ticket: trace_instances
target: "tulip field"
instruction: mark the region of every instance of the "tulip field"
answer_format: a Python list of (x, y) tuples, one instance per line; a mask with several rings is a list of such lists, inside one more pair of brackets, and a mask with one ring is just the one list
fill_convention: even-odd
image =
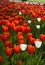
[(43, 4), (38, 4), (40, 3), (33, 4), (24, 2), (20, 3), (22, 2), (11, 2), (7, 3), (0, 3), (0, 65), (45, 65), (45, 5)]

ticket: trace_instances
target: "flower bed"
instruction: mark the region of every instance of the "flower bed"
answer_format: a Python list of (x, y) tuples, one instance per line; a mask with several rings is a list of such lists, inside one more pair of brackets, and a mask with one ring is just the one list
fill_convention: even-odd
[(0, 64), (3, 65), (36, 65), (34, 64), (39, 65), (45, 65), (45, 61), (44, 63), (45, 57), (44, 59), (45, 55), (45, 7), (42, 3), (41, 5), (39, 4), (35, 4), (25, 3), (17, 2), (19, 3), (15, 2), (11, 2), (13, 3), (7, 3), (9, 4), (3, 3), (1, 3), (0, 6)]

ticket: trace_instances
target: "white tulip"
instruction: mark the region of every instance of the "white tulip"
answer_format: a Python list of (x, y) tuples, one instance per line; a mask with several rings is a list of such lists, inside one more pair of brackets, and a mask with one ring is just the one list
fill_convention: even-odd
[(43, 3), (40, 3), (40, 5), (43, 5)]
[(20, 49), (23, 51), (25, 51), (27, 47), (27, 44), (20, 44)]
[(26, 2), (26, 4), (29, 4), (29, 2)]
[(31, 1), (30, 4), (33, 4)]
[(23, 13), (19, 12), (19, 16), (20, 15)]
[(37, 4), (37, 2), (33, 2), (33, 4)]
[(36, 28), (39, 29), (40, 29), (40, 25), (36, 25)]
[(9, 2), (13, 2), (13, 0), (9, 0)]
[(37, 19), (40, 23), (41, 19), (41, 18), (37, 18)]
[(40, 41), (35, 41), (35, 44), (36, 48), (40, 48), (42, 44), (42, 42)]
[(31, 22), (31, 20), (28, 20), (29, 25)]

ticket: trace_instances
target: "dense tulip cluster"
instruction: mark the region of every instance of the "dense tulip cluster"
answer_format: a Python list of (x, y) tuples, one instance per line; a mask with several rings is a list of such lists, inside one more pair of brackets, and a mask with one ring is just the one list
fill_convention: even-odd
[[(37, 34), (36, 32), (36, 35), (33, 34), (33, 30), (35, 33), (37, 29), (39, 32), (40, 26), (40, 24), (45, 22), (45, 10), (44, 5), (36, 4), (33, 5), (29, 3), (19, 3), (21, 2), (18, 3), (14, 2), (16, 3), (12, 2), (14, 3), (2, 4), (1, 2), (0, 7), (0, 38), (3, 43), (5, 47), (4, 53), (5, 52), (7, 56), (10, 56), (14, 53), (18, 54), (19, 53), (22, 51), (26, 51), (30, 54), (33, 54), (34, 53), (36, 48), (40, 48), (42, 44), (43, 41), (45, 41), (45, 31), (43, 35), (43, 33)], [(35, 25), (38, 21), (39, 25), (38, 23), (35, 27), (32, 27), (34, 23)], [(2, 58), (0, 55), (0, 62), (2, 62)], [(42, 26), (43, 28), (44, 23)], [(35, 36), (39, 35), (38, 37)], [(34, 30), (32, 29), (35, 28)]]

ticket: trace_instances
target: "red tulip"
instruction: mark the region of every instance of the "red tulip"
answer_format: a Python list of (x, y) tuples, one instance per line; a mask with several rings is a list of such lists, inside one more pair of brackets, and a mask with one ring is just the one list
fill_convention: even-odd
[(13, 50), (15, 53), (19, 53), (20, 51), (20, 46), (18, 45), (14, 45)]
[(6, 47), (5, 52), (7, 56), (11, 56), (12, 52), (12, 48)]
[(35, 38), (30, 37), (29, 42), (32, 44), (34, 44), (35, 40)]
[(40, 33), (40, 38), (43, 42), (45, 39), (45, 35), (41, 34)]
[(1, 63), (3, 59), (1, 55), (0, 58), (0, 63)]
[(12, 43), (8, 41), (5, 41), (4, 43), (5, 47), (12, 47)]
[(2, 24), (2, 29), (4, 32), (8, 32), (8, 27), (7, 27), (3, 25)]
[(29, 40), (31, 36), (32, 38), (32, 33), (28, 33), (27, 36), (27, 37)]
[(27, 27), (27, 32), (30, 32), (31, 30), (31, 29), (28, 25)]
[(24, 40), (19, 40), (18, 42), (19, 46), (20, 44), (24, 44), (25, 43)]
[(35, 51), (35, 47), (31, 45), (28, 45), (27, 50), (29, 54), (33, 54)]

